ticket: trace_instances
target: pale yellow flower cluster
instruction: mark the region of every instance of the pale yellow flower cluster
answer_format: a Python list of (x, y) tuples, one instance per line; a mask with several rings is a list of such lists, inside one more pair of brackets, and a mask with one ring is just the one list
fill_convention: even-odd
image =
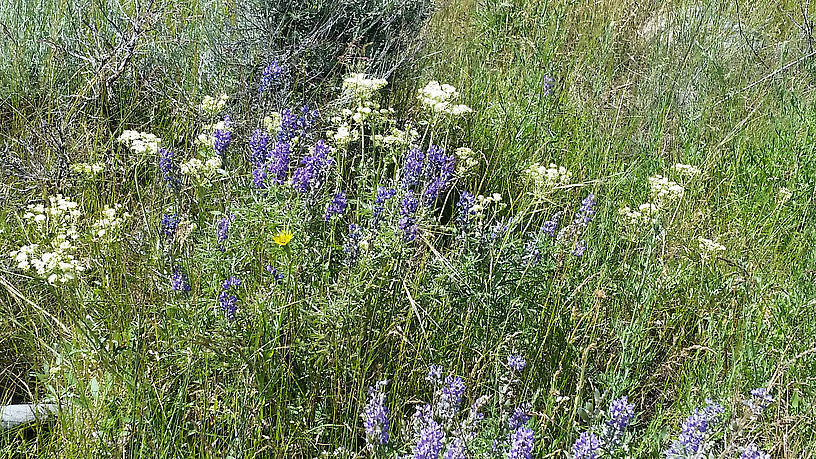
[(203, 97), (200, 107), (203, 112), (207, 114), (213, 115), (221, 112), (224, 108), (229, 97), (225, 94), (222, 94), (216, 97), (207, 95)]
[(141, 132), (142, 133), (132, 130), (125, 130), (117, 140), (129, 148), (136, 154), (156, 154), (161, 144), (161, 139), (153, 134)]
[(699, 237), (698, 240), (699, 244), (698, 246), (700, 253), (701, 257), (706, 260), (715, 256), (720, 252), (725, 251), (726, 247), (721, 244), (715, 240)]
[(216, 175), (223, 172), (221, 159), (213, 153), (211, 156), (203, 158), (194, 157), (178, 165), (181, 173), (191, 178), (196, 183), (204, 185), (208, 185)]
[(100, 173), (104, 170), (104, 165), (101, 163), (74, 163), (70, 165), (70, 169), (75, 173), (79, 174), (89, 179), (94, 177)]
[(678, 201), (684, 196), (685, 191), (683, 187), (677, 183), (661, 175), (656, 175), (648, 178), (651, 196), (655, 203), (659, 207), (664, 207), (670, 203)]
[(454, 103), (461, 96), (454, 86), (447, 84), (441, 84), (436, 81), (430, 81), (424, 88), (419, 91), (419, 99), (422, 105), (435, 113), (443, 113), (458, 116), (470, 113), (474, 110), (466, 105)]
[(343, 90), (355, 95), (358, 99), (363, 100), (370, 99), (373, 95), (375, 93), (387, 85), (386, 79), (370, 78), (364, 73), (354, 73), (343, 79)]
[(456, 166), (457, 164), (456, 174), (457, 178), (462, 178), (466, 177), (477, 167), (479, 163), (477, 155), (470, 147), (458, 147), (454, 152), (456, 159)]
[(701, 175), (702, 171), (698, 168), (694, 166), (678, 163), (673, 166), (673, 170), (679, 174), (686, 177), (697, 177)]
[(572, 176), (570, 172), (564, 167), (552, 163), (546, 166), (535, 162), (522, 172), (530, 184), (529, 189), (535, 200), (542, 200), (548, 195), (552, 193), (557, 187), (569, 184)]
[(43, 245), (34, 243), (22, 246), (18, 250), (12, 251), (9, 255), (19, 269), (34, 272), (39, 276), (44, 278), (51, 284), (67, 282), (76, 278), (77, 274), (85, 269), (74, 256), (75, 247), (72, 242), (79, 238), (76, 227), (76, 220), (82, 215), (77, 203), (60, 195), (49, 197), (49, 205), (45, 206), (41, 204), (29, 205), (26, 212), (23, 216), (24, 220), (32, 221), (36, 225), (30, 235), (39, 234), (46, 241)]
[(107, 206), (103, 209), (101, 217), (93, 224), (92, 228), (93, 236), (99, 239), (109, 236), (119, 230), (126, 219), (130, 217), (130, 213), (126, 211), (122, 212), (122, 206), (118, 204), (113, 207)]

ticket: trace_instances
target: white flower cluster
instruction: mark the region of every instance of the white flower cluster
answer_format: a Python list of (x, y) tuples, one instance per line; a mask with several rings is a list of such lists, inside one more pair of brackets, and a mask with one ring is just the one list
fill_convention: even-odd
[(725, 251), (725, 246), (719, 243), (715, 240), (700, 237), (698, 238), (700, 254), (703, 259), (708, 259), (714, 256), (719, 252)]
[(792, 196), (792, 192), (786, 187), (782, 187), (778, 190), (777, 197), (777, 201), (780, 206), (783, 205), (789, 201)]
[(454, 152), (456, 159), (457, 170), (456, 171), (456, 177), (463, 178), (470, 174), (472, 171), (479, 163), (476, 153), (468, 147), (458, 147)]
[(374, 135), (373, 140), (376, 145), (382, 145), (394, 147), (402, 147), (414, 144), (419, 140), (419, 132), (409, 124), (405, 124), (404, 129), (400, 129), (395, 126), (392, 126), (389, 134), (384, 136), (379, 134)]
[(459, 93), (456, 88), (448, 84), (441, 84), (436, 81), (430, 81), (424, 88), (419, 91), (419, 99), (422, 104), (435, 113), (444, 113), (458, 116), (473, 112), (472, 109), (466, 105), (453, 103), (459, 98)]
[(697, 177), (701, 175), (702, 171), (698, 168), (694, 166), (678, 163), (673, 166), (673, 170), (679, 174), (686, 177)]
[(475, 203), (469, 210), (473, 217), (478, 218), (483, 218), (486, 210), (493, 208), (496, 212), (501, 210), (507, 205), (502, 202), (502, 195), (498, 193), (494, 193), (490, 196), (479, 195), (475, 197)]
[(194, 157), (183, 163), (179, 166), (181, 173), (191, 178), (194, 182), (206, 185), (219, 173), (223, 173), (221, 159), (217, 156), (213, 154), (212, 156), (202, 159), (198, 157)]
[(40, 224), (47, 222), (51, 222), (58, 226), (68, 224), (73, 225), (73, 223), (81, 214), (77, 203), (66, 198), (62, 194), (58, 194), (49, 198), (49, 206), (47, 207), (42, 204), (31, 204), (27, 206), (27, 211), (23, 216), (24, 219), (33, 221)]
[(213, 115), (219, 113), (225, 107), (228, 97), (226, 94), (221, 94), (220, 96), (214, 97), (208, 95), (204, 96), (200, 107), (203, 112)]
[(149, 133), (142, 133), (131, 130), (125, 130), (117, 140), (129, 148), (135, 153), (140, 154), (155, 154), (158, 150), (161, 143), (161, 139), (154, 135)]
[[(226, 122), (223, 120), (213, 124), (206, 124), (202, 126), (204, 132), (200, 133), (197, 137), (195, 141), (198, 145), (205, 147), (214, 148), (215, 139), (214, 134), (216, 130), (227, 130), (228, 128)], [(280, 126), (280, 123), (277, 125)]]
[(548, 166), (538, 163), (534, 163), (524, 170), (524, 174), (530, 183), (531, 187), (531, 193), (535, 199), (540, 200), (553, 191), (556, 187), (568, 184), (571, 179), (571, 173), (564, 167), (552, 163)]
[(675, 182), (668, 179), (661, 175), (656, 175), (648, 178), (652, 198), (658, 207), (662, 207), (671, 202), (680, 200), (683, 196), (685, 191), (683, 187)]
[(619, 209), (618, 213), (626, 226), (630, 228), (634, 228), (641, 229), (653, 225), (656, 221), (659, 214), (659, 208), (650, 203), (645, 203), (640, 205), (637, 209), (633, 209), (628, 206)]
[(102, 163), (74, 163), (70, 165), (70, 169), (75, 173), (79, 174), (87, 178), (93, 178), (104, 170), (104, 167)]
[(386, 79), (368, 78), (368, 74), (362, 73), (354, 73), (343, 79), (343, 87), (344, 91), (351, 92), (358, 98), (362, 100), (366, 100), (371, 98), (373, 94), (387, 85)]
[(97, 238), (103, 238), (107, 235), (109, 235), (120, 229), (125, 220), (131, 216), (129, 212), (121, 212), (121, 205), (118, 204), (113, 207), (107, 206), (103, 209), (101, 218), (93, 224), (93, 235)]
[(79, 237), (76, 227), (76, 220), (82, 215), (77, 203), (60, 195), (49, 197), (49, 207), (41, 204), (28, 206), (23, 218), (36, 224), (36, 231), (31, 231), (29, 235), (39, 234), (46, 241), (43, 245), (34, 243), (22, 246), (19, 250), (12, 251), (9, 255), (19, 269), (33, 271), (41, 277), (46, 278), (49, 284), (64, 283), (76, 278), (77, 274), (85, 269), (74, 257), (74, 250), (73, 241)]

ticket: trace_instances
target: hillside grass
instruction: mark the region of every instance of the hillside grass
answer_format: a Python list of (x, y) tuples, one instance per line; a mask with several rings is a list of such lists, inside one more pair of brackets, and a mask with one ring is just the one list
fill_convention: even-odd
[[(475, 114), (450, 136), (483, 155), (476, 175), (457, 188), (502, 194), (510, 212), (523, 217), (518, 237), (539, 226), (556, 207), (572, 209), (590, 191), (600, 204), (587, 240), (588, 252), (533, 275), (493, 254), (471, 260), (441, 236), (405, 249), (393, 240), (386, 251), (352, 269), (340, 268), (332, 258), (342, 243), (332, 237), (295, 239), (290, 251), (274, 250), (269, 237), (283, 224), (299, 235), (314, 234), (304, 209), (290, 207), (283, 193), (260, 197), (249, 192), (246, 175), (183, 199), (168, 192), (159, 179), (154, 158), (135, 158), (113, 142), (122, 129), (149, 130), (181, 149), (192, 142), (198, 122), (189, 106), (164, 99), (146, 108), (139, 97), (122, 92), (113, 112), (87, 105), (75, 113), (59, 85), (32, 97), (18, 72), (4, 75), (0, 138), (7, 167), (0, 190), (0, 249), (5, 255), (25, 238), (20, 216), (27, 203), (62, 191), (92, 215), (107, 205), (122, 204), (134, 215), (121, 243), (89, 255), (95, 273), (71, 289), (53, 287), (0, 264), (0, 402), (72, 397), (73, 404), (49, 430), (2, 434), (0, 453), (9, 457), (312, 457), (341, 448), (363, 450), (361, 414), (368, 386), (377, 379), (389, 378), (389, 404), (397, 427), (429, 393), (424, 378), (431, 363), (467, 377), (469, 400), (498, 390), (495, 381), (508, 352), (525, 355), (524, 396), (534, 399), (536, 457), (564, 457), (585, 424), (581, 412), (598, 392), (608, 399), (626, 393), (639, 410), (630, 457), (660, 457), (685, 416), (709, 396), (738, 411), (740, 397), (755, 387), (771, 387), (777, 401), (758, 435), (771, 457), (808, 458), (816, 448), (816, 270), (816, 162), (812, 48), (790, 17), (802, 21), (798, 2), (746, 5), (719, 3), (612, 1), (460, 1), (440, 5), (429, 25), (419, 74), (392, 81), (391, 103), (414, 114), (413, 91), (432, 78), (455, 85)], [(649, 200), (648, 176), (667, 175), (678, 161), (703, 170), (664, 224), (664, 230), (628, 242), (617, 209)], [(195, 211), (199, 244), (168, 253), (171, 260), (191, 270), (192, 297), (182, 303), (167, 292), (168, 250), (158, 242), (158, 219), (171, 208)], [(212, 314), (220, 280), (237, 270), (250, 279), (264, 279), (264, 263), (271, 259), (299, 276), (279, 289), (247, 287), (246, 315), (231, 324)], [(532, 203), (521, 172), (533, 162), (566, 166), (578, 184), (545, 205)], [(230, 207), (242, 221), (222, 255), (216, 248), (212, 226)], [(97, 181), (82, 181), (65, 175), (66, 163), (105, 161), (106, 171)], [(727, 249), (716, 259), (700, 259), (698, 237), (715, 238)], [(648, 34), (662, 14), (668, 18), (666, 30)], [(546, 77), (554, 79), (551, 94), (541, 91)], [(789, 201), (779, 199), (783, 186), (792, 192)], [(71, 123), (54, 130), (67, 111)], [(335, 81), (324, 92), (337, 92)]]

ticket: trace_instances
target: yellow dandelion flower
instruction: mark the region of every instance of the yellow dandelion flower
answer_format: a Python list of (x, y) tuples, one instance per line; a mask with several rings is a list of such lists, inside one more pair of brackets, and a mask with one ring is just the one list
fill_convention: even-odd
[(283, 230), (278, 232), (278, 234), (273, 237), (273, 241), (278, 245), (282, 247), (287, 245), (291, 241), (293, 237), (293, 233), (287, 230)]

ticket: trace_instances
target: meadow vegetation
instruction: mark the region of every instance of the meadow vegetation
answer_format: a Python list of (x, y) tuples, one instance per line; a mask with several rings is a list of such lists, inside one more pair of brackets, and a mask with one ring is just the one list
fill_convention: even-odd
[(809, 458), (816, 452), (816, 224), (816, 175), (813, 35), (807, 2), (503, 1), (454, 0), (435, 4), (423, 0), (213, 1), (10, 1), (0, 12), (0, 403), (53, 401), (62, 407), (51, 424), (0, 432), (0, 452), (7, 457), (528, 457)]

